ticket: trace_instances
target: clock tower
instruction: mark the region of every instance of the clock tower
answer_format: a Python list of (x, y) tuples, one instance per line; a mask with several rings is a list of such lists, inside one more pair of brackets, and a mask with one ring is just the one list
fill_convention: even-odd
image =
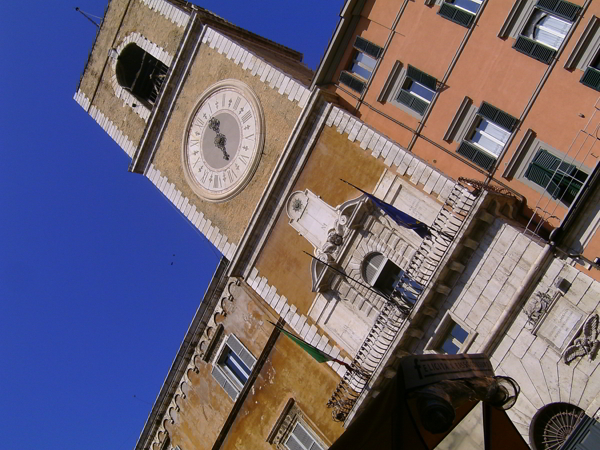
[(312, 73), (303, 63), (300, 53), (244, 30), (193, 4), (177, 0), (113, 0), (109, 4), (74, 98), (121, 147), (131, 158), (129, 170), (147, 177), (188, 219), (191, 223), (229, 259), (233, 258), (271, 177), (281, 159), (286, 157), (286, 143), (310, 97), (307, 87)]

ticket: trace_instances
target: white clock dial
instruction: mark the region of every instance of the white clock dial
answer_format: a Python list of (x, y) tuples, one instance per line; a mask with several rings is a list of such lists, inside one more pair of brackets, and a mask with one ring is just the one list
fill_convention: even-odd
[(225, 80), (212, 86), (204, 92), (191, 115), (185, 134), (182, 158), (187, 179), (197, 194), (210, 201), (225, 201), (239, 193), (249, 181), (258, 166), (264, 138), (262, 131), (263, 115), (258, 99), (248, 86), (236, 80)]

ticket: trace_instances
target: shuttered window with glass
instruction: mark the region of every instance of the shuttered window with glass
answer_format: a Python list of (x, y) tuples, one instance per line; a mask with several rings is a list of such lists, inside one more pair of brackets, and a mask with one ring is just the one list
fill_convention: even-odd
[(482, 0), (445, 0), (442, 4), (438, 13), (441, 16), (451, 21), (468, 28), (472, 25), (474, 19), (482, 4)]
[(580, 6), (561, 0), (538, 0), (531, 16), (515, 42), (514, 47), (518, 51), (547, 64), (550, 64), (567, 35), (580, 9)]
[(600, 91), (600, 51), (594, 59), (590, 65), (586, 69), (580, 81), (581, 83), (598, 91)]
[(404, 105), (421, 115), (423, 115), (429, 106), (436, 92), (437, 86), (437, 79), (421, 71), (408, 64), (406, 78), (403, 83), (402, 86), (395, 99), (398, 102)]
[(325, 450), (299, 421), (294, 427), (292, 431), (285, 442), (285, 447), (289, 450)]
[(542, 187), (555, 199), (559, 200), (569, 206), (573, 201), (587, 178), (588, 174), (572, 164), (567, 163), (563, 161), (558, 157), (543, 149), (540, 149), (531, 162), (525, 173), (525, 178)]
[(355, 50), (352, 61), (348, 69), (341, 72), (339, 82), (353, 90), (360, 93), (364, 91), (366, 84), (370, 78), (377, 62), (377, 59), (381, 56), (383, 49), (377, 45), (357, 35), (354, 46)]
[(458, 153), (486, 170), (491, 170), (495, 162), (502, 152), (512, 132), (518, 123), (518, 119), (487, 103), (483, 102), (478, 111), (473, 129), (466, 139), (462, 142), (457, 150)]
[(231, 397), (234, 402), (250, 376), (253, 367), (256, 361), (254, 357), (234, 335), (230, 335), (224, 345), (222, 350), (215, 363), (211, 372), (214, 378), (217, 382), (227, 393)]

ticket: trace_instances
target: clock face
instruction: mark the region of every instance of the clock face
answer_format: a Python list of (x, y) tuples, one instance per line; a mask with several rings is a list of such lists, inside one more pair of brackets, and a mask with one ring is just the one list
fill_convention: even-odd
[(258, 165), (264, 140), (262, 129), (263, 115), (258, 99), (248, 86), (236, 80), (225, 80), (210, 87), (202, 95), (190, 117), (185, 133), (182, 158), (185, 173), (189, 183), (197, 194), (209, 201), (224, 201), (230, 199), (242, 190), (250, 180)]

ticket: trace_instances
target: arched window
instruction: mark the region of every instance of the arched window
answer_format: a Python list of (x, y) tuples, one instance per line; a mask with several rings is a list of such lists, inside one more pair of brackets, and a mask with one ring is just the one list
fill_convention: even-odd
[(131, 93), (140, 103), (151, 109), (155, 103), (168, 70), (166, 65), (134, 43), (130, 43), (121, 51), (117, 59), (116, 68), (116, 75), (118, 84)]
[(376, 252), (367, 255), (363, 263), (363, 278), (372, 286), (381, 292), (387, 295), (391, 295), (394, 290), (394, 285), (402, 273), (402, 270), (393, 262), (385, 257), (382, 253)]
[(567, 403), (558, 402), (546, 405), (539, 410), (532, 419), (529, 432), (530, 436), (530, 442), (534, 450), (552, 450), (562, 448), (563, 445), (582, 419), (586, 417), (584, 411), (580, 408), (574, 405)]

